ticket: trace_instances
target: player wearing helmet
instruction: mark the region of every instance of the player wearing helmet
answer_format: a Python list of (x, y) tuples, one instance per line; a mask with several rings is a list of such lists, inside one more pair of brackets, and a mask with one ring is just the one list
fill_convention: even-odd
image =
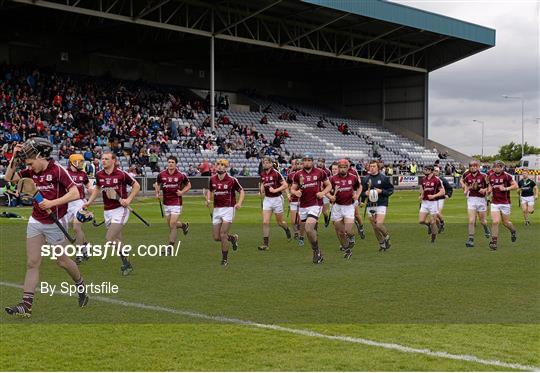
[[(8, 314), (24, 317), (31, 317), (35, 289), (39, 281), (39, 274), (42, 261), (41, 251), (42, 245), (63, 245), (66, 239), (64, 233), (58, 225), (65, 226), (68, 203), (78, 198), (79, 194), (75, 185), (66, 170), (51, 158), (52, 145), (48, 140), (40, 138), (30, 138), (23, 144), (15, 145), (13, 156), (5, 175), (5, 180), (9, 182), (23, 182), (27, 180), (35, 186), (42, 200), (34, 199), (32, 214), (28, 221), (26, 237), (26, 272), (23, 289), (22, 301), (16, 305), (4, 308)], [(66, 270), (77, 286), (77, 289), (84, 289), (84, 282), (78, 267), (66, 254), (57, 257), (56, 263), (62, 268)], [(88, 296), (84, 290), (79, 290), (79, 307), (84, 307), (88, 302)], [(16, 172), (18, 164), (25, 164), (26, 168)]]
[(84, 159), (82, 155), (76, 153), (69, 156), (68, 173), (73, 180), (79, 192), (79, 199), (69, 202), (68, 207), (68, 215), (67, 213), (68, 222), (72, 223), (72, 226), (75, 233), (76, 241), (77, 245), (83, 249), (79, 251), (76, 256), (75, 262), (79, 264), (84, 260), (88, 260), (87, 247), (88, 243), (86, 239), (85, 234), (82, 228), (82, 222), (77, 218), (77, 214), (86, 202), (85, 191), (91, 193), (92, 189), (92, 186), (84, 169)]

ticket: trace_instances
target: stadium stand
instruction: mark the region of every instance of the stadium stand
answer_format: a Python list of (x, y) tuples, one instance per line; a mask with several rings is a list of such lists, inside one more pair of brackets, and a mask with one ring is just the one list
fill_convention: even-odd
[[(205, 160), (212, 162), (221, 157), (229, 158), (234, 168), (243, 174), (256, 175), (259, 169), (259, 159), (265, 155), (274, 156), (282, 166), (288, 164), (292, 157), (308, 152), (328, 161), (348, 157), (355, 163), (363, 163), (372, 158), (380, 158), (388, 165), (398, 165), (400, 171), (406, 173), (410, 163), (414, 161), (419, 165), (431, 164), (441, 157), (436, 151), (427, 149), (409, 139), (391, 132), (375, 123), (346, 117), (318, 105), (282, 97), (267, 97), (247, 91), (243, 92), (259, 111), (218, 110), (215, 130), (211, 131), (208, 114), (209, 97), (204, 98), (185, 88), (149, 85), (139, 81), (133, 82), (101, 78), (57, 74), (43, 69), (5, 65), (1, 67), (0, 109), (2, 149), (0, 160), (5, 165), (14, 144), (34, 135), (47, 137), (57, 146), (52, 154), (65, 162), (72, 152), (81, 151), (88, 162), (100, 157), (101, 152), (111, 150), (119, 156), (120, 165), (137, 175), (154, 176), (165, 166), (167, 154), (177, 155), (182, 170), (194, 173), (198, 165)], [(440, 165), (453, 164), (453, 159), (445, 158)]]

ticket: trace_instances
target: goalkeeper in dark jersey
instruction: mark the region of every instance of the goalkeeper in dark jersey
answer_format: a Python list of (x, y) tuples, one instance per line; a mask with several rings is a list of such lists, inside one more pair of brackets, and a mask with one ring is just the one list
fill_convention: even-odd
[(530, 225), (529, 219), (529, 214), (534, 213), (534, 207), (536, 199), (538, 199), (538, 187), (534, 181), (529, 177), (529, 169), (523, 169), (523, 174), (522, 178), (518, 183), (518, 193), (520, 197), (520, 204), (524, 217), (525, 225)]
[(378, 160), (371, 160), (368, 166), (368, 175), (362, 178), (362, 202), (367, 203), (366, 207), (373, 230), (379, 243), (379, 251), (387, 251), (390, 247), (390, 236), (384, 222), (387, 210), (389, 197), (394, 193), (394, 187), (389, 178), (380, 172), (380, 166)]

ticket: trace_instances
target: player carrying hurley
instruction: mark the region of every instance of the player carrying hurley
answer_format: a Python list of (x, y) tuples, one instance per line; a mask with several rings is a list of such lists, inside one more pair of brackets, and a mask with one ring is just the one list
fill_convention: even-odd
[(303, 245), (304, 241), (303, 232), (301, 233), (298, 213), (299, 209), (299, 201), (298, 197), (290, 192), (292, 187), (294, 174), (302, 168), (301, 161), (297, 159), (293, 159), (291, 162), (291, 167), (287, 175), (288, 193), (289, 211), (291, 224), (294, 230), (294, 239), (297, 240), (299, 245)]
[(488, 193), (492, 194), (491, 212), (492, 228), (492, 234), (491, 241), (489, 244), (490, 250), (496, 250), (498, 241), (499, 225), (502, 219), (503, 224), (511, 233), (511, 241), (515, 242), (517, 238), (515, 229), (513, 225), (510, 221), (511, 210), (510, 199), (510, 191), (519, 188), (512, 176), (503, 170), (505, 164), (499, 160), (494, 162), (493, 167), (493, 172), (488, 177), (489, 188), (488, 189)]
[(474, 247), (474, 239), (477, 214), (479, 218), (484, 230), (485, 237), (489, 239), (491, 237), (491, 233), (487, 223), (486, 215), (487, 213), (487, 204), (488, 186), (487, 175), (479, 171), (480, 167), (480, 163), (476, 160), (472, 160), (469, 164), (469, 168), (462, 176), (460, 183), (467, 198), (468, 224), (468, 238), (466, 243), (466, 247)]
[(525, 225), (530, 225), (529, 218), (528, 220), (529, 215), (534, 213), (535, 200), (538, 199), (538, 187), (534, 181), (529, 178), (529, 169), (523, 169), (523, 175), (522, 179), (518, 182), (520, 201), (521, 208), (524, 216)]
[[(122, 239), (122, 233), (123, 227), (129, 219), (130, 211), (128, 207), (140, 190), (140, 185), (134, 178), (124, 171), (117, 167), (117, 158), (115, 154), (111, 152), (104, 152), (101, 158), (103, 169), (96, 173), (96, 185), (87, 203), (83, 205), (85, 209), (94, 202), (101, 190), (104, 207), (104, 220), (107, 228), (106, 237), (106, 242), (116, 243), (116, 247), (120, 247)], [(129, 275), (133, 270), (133, 267), (126, 256), (121, 255), (122, 264), (120, 269), (123, 276)], [(128, 185), (132, 188), (128, 195), (127, 189)]]
[[(329, 226), (330, 222), (330, 202), (328, 197), (324, 195), (323, 200), (323, 207), (322, 211), (324, 218), (324, 225), (326, 229)], [(328, 179), (332, 176), (330, 169), (327, 168), (325, 164), (325, 159), (323, 158), (319, 158), (317, 162), (317, 167), (325, 172)]]
[[(360, 207), (358, 201), (354, 201), (355, 211), (355, 225), (357, 229), (359, 235), (361, 239), (365, 239), (365, 233), (362, 218), (360, 212)], [(345, 158), (349, 163), (349, 174), (351, 174), (355, 176), (360, 180), (360, 175), (359, 175), (357, 170), (356, 169), (352, 164), (349, 158)]]
[[(222, 255), (221, 266), (228, 266), (228, 243), (231, 243), (233, 251), (237, 251), (239, 238), (238, 234), (229, 234), (236, 210), (241, 208), (245, 194), (244, 190), (236, 178), (231, 176), (226, 172), (229, 165), (229, 161), (225, 159), (218, 159), (216, 162), (216, 175), (210, 176), (208, 189), (206, 193), (206, 204), (207, 208), (212, 201), (214, 206), (212, 215), (213, 231), (213, 237), (214, 241), (220, 242)], [(236, 203), (236, 192), (239, 192), (239, 199)]]
[(354, 202), (358, 200), (361, 192), (360, 182), (357, 177), (348, 172), (349, 166), (349, 162), (345, 159), (341, 159), (338, 163), (338, 174), (331, 177), (330, 182), (332, 186), (332, 192), (327, 194), (329, 200), (332, 204), (331, 216), (336, 232), (339, 241), (341, 245), (340, 250), (345, 252), (344, 258), (349, 260), (352, 255), (352, 249), (355, 243), (353, 229), (355, 209)]
[(89, 259), (87, 252), (88, 243), (86, 239), (84, 231), (82, 229), (82, 222), (77, 217), (77, 215), (81, 210), (86, 202), (85, 195), (85, 188), (90, 194), (93, 188), (86, 173), (83, 169), (84, 165), (84, 157), (80, 154), (73, 154), (69, 156), (69, 165), (67, 171), (70, 176), (73, 180), (79, 192), (79, 198), (68, 203), (68, 219), (72, 224), (76, 239), (77, 245), (81, 245), (81, 250), (76, 254), (75, 262), (78, 264)]
[(453, 192), (453, 188), (450, 184), (445, 177), (440, 177), (440, 169), (437, 165), (434, 168), (434, 175), (440, 178), (441, 181), (445, 190), (445, 194), (438, 198), (438, 205), (439, 213), (438, 212), (439, 219), (439, 229), (438, 233), (442, 233), (445, 228), (445, 223), (443, 213), (444, 206), (446, 199), (451, 199)]
[(332, 187), (324, 171), (313, 166), (313, 156), (307, 152), (302, 158), (303, 164), (303, 168), (294, 174), (291, 193), (299, 197), (299, 211), (301, 224), (304, 228), (311, 245), (313, 253), (313, 263), (318, 264), (322, 263), (324, 259), (321, 251), (319, 247), (316, 226), (322, 209), (323, 197), (330, 191)]
[[(67, 238), (55, 222), (55, 218), (63, 226), (67, 228), (67, 221), (66, 216), (69, 202), (75, 200), (80, 196), (77, 188), (65, 169), (49, 157), (53, 147), (48, 140), (40, 138), (30, 138), (23, 145), (19, 144), (15, 146), (12, 157), (4, 177), (6, 181), (15, 182), (27, 182), (35, 185), (38, 192), (44, 197), (41, 202), (33, 201), (32, 215), (28, 221), (26, 236), (26, 272), (23, 289), (22, 301), (16, 305), (4, 308), (8, 314), (23, 317), (31, 317), (35, 289), (39, 281), (39, 272), (42, 261), (41, 250), (42, 245), (63, 245)], [(56, 264), (66, 270), (77, 286), (79, 307), (85, 307), (89, 299), (84, 289), (84, 281), (77, 265), (71, 258), (64, 254), (56, 258)], [(24, 162), (27, 168), (16, 173), (16, 167), (19, 162)]]
[(289, 241), (291, 240), (291, 233), (283, 217), (283, 212), (284, 212), (282, 191), (287, 190), (288, 185), (283, 177), (273, 166), (273, 160), (269, 157), (265, 157), (262, 164), (263, 169), (260, 175), (260, 179), (259, 186), (261, 195), (264, 195), (262, 210), (263, 218), (263, 244), (258, 246), (258, 250), (264, 251), (269, 249), (270, 218), (274, 212), (277, 224), (285, 231), (286, 236)]
[[(424, 177), (422, 180), (419, 199), (421, 200), (421, 204), (419, 214), (419, 223), (428, 227), (428, 232), (431, 236), (431, 242), (434, 243), (438, 232), (439, 213), (438, 206), (439, 206), (438, 201), (439, 197), (443, 197), (445, 194), (445, 190), (441, 180), (434, 174), (434, 166), (429, 165), (424, 167)], [(431, 220), (427, 221), (428, 215), (431, 215)]]
[(155, 187), (156, 198), (160, 199), (160, 189), (163, 189), (163, 200), (164, 212), (169, 230), (167, 255), (171, 254), (177, 240), (177, 229), (182, 229), (184, 236), (188, 234), (189, 228), (189, 223), (184, 223), (180, 221), (180, 216), (182, 212), (183, 206), (182, 196), (188, 192), (191, 188), (191, 184), (186, 174), (179, 171), (177, 167), (177, 159), (174, 155), (167, 158), (167, 168), (159, 173), (156, 180)]
[[(390, 180), (390, 178), (380, 172), (380, 163), (376, 160), (371, 160), (368, 165), (368, 174), (362, 180), (362, 200), (367, 199), (366, 209), (375, 235), (379, 244), (379, 251), (387, 251), (391, 246), (389, 233), (384, 224), (388, 206), (389, 198), (394, 193), (394, 187)], [(372, 190), (377, 194), (374, 197)]]

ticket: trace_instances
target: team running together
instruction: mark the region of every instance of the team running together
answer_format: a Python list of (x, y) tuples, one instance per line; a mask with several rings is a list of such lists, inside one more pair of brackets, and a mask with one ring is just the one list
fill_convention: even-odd
[[(39, 281), (39, 272), (42, 261), (41, 250), (42, 245), (65, 245), (69, 242), (78, 244), (81, 249), (73, 259), (65, 254), (57, 257), (56, 264), (67, 272), (78, 288), (78, 307), (85, 307), (89, 300), (78, 265), (89, 259), (86, 249), (88, 243), (81, 223), (92, 221), (93, 226), (99, 226), (88, 207), (95, 202), (101, 192), (106, 230), (105, 241), (121, 244), (123, 237), (122, 232), (131, 212), (144, 223), (149, 225), (131, 206), (141, 187), (135, 179), (120, 168), (114, 153), (106, 152), (102, 155), (102, 167), (93, 183), (82, 169), (83, 157), (79, 154), (70, 155), (68, 169), (63, 167), (50, 156), (54, 146), (47, 140), (42, 138), (31, 138), (23, 144), (16, 145), (4, 179), (17, 184), (17, 189), (21, 194), (28, 193), (33, 199), (32, 215), (28, 220), (26, 238), (27, 266), (21, 303), (5, 308), (7, 314), (25, 317), (31, 317), (35, 289)], [(270, 250), (270, 225), (272, 214), (288, 240), (295, 239), (300, 246), (304, 246), (306, 237), (312, 250), (314, 264), (323, 264), (324, 256), (319, 243), (319, 219), (322, 213), (326, 228), (332, 221), (343, 256), (347, 261), (352, 257), (355, 244), (354, 225), (361, 239), (366, 238), (360, 211), (363, 206), (382, 253), (391, 247), (389, 231), (384, 224), (390, 198), (395, 190), (390, 178), (383, 174), (379, 160), (370, 161), (366, 177), (360, 177), (347, 158), (332, 162), (330, 169), (326, 168), (324, 159), (319, 159), (315, 166), (313, 155), (306, 153), (299, 159), (293, 160), (285, 178), (277, 169), (271, 157), (263, 158), (259, 184), (262, 213), (262, 244), (257, 248), (262, 251)], [(517, 189), (525, 224), (530, 225), (529, 217), (533, 212), (539, 189), (525, 169), (522, 179), (516, 182), (512, 176), (504, 171), (504, 162), (496, 161), (488, 174), (481, 173), (479, 162), (473, 160), (459, 182), (467, 199), (468, 229), (467, 247), (473, 248), (477, 220), (481, 224), (491, 250), (497, 250), (500, 224), (509, 230), (512, 243), (517, 240), (516, 228), (510, 220), (510, 192)], [(241, 208), (245, 197), (245, 192), (238, 179), (228, 174), (229, 160), (219, 159), (216, 163), (216, 174), (209, 179), (208, 187), (204, 192), (206, 205), (209, 209), (213, 227), (213, 240), (220, 243), (222, 267), (229, 264), (229, 245), (235, 252), (239, 245), (239, 235), (230, 232), (236, 212)], [(189, 231), (189, 223), (181, 220), (182, 198), (192, 188), (189, 178), (177, 168), (177, 157), (171, 156), (167, 158), (167, 168), (158, 175), (154, 187), (169, 231), (166, 240), (169, 246), (168, 256), (177, 241), (177, 230), (181, 229), (185, 236)], [(452, 197), (452, 188), (446, 179), (439, 177), (439, 168), (426, 165), (420, 188), (419, 224), (426, 226), (432, 243), (444, 229), (443, 207), (446, 200)], [(134, 270), (127, 256), (121, 256), (121, 275), (128, 275)], [(285, 219), (284, 193), (287, 197), (289, 224)], [(491, 227), (487, 226), (487, 210), (490, 204)], [(67, 231), (71, 223), (76, 238), (71, 237)]]

